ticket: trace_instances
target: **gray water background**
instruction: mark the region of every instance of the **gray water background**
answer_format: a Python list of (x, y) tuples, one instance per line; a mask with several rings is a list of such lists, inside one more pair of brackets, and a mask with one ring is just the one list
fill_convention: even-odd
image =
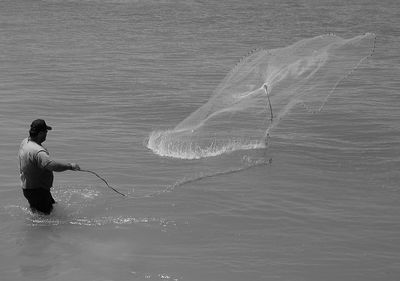
[[(283, 280), (287, 281), (374, 280), (396, 281), (400, 279), (399, 169), (400, 165), (399, 82), (400, 66), (399, 45), (400, 7), (398, 1), (263, 1), (81, 0), (61, 1), (1, 0), (0, 5), (0, 195), (0, 264), (1, 280), (119, 280)], [(300, 107), (294, 109), (271, 134), (268, 150), (240, 151), (208, 159), (186, 160), (160, 157), (145, 147), (147, 139), (152, 130), (172, 128), (209, 99), (217, 85), (242, 56), (257, 47), (269, 49), (288, 46), (299, 40), (332, 32), (347, 39), (370, 31), (378, 35), (374, 55), (339, 86), (319, 114), (311, 114)], [(69, 172), (55, 174), (54, 195), (58, 203), (54, 213), (48, 217), (31, 214), (20, 190), (16, 155), (20, 141), (27, 136), (30, 121), (43, 117), (53, 128), (45, 144), (54, 159), (78, 162), (82, 167), (98, 172), (112, 185), (129, 196), (124, 198), (108, 189), (99, 179), (87, 173)], [(271, 164), (244, 168), (249, 159), (272, 159)]]

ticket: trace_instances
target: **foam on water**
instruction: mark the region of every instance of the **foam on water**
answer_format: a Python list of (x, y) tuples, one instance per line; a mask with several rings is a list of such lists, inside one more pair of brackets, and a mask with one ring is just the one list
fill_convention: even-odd
[(252, 149), (265, 148), (266, 146), (265, 141), (261, 140), (247, 140), (244, 138), (235, 138), (230, 140), (222, 141), (216, 138), (204, 141), (209, 143), (203, 146), (198, 145), (194, 142), (190, 142), (179, 140), (180, 141), (175, 141), (177, 131), (169, 130), (166, 131), (156, 131), (152, 132), (148, 141), (148, 148), (152, 149), (157, 155), (185, 159), (196, 159), (215, 156), (226, 153), (242, 149)]

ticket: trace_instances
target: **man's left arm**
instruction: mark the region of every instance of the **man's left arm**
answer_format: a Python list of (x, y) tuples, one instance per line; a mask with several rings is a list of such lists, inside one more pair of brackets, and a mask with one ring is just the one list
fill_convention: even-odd
[(51, 159), (46, 151), (41, 151), (37, 154), (38, 162), (38, 163), (41, 167), (50, 171), (58, 172), (62, 172), (68, 170), (80, 170), (80, 166), (74, 163), (65, 163), (57, 161)]

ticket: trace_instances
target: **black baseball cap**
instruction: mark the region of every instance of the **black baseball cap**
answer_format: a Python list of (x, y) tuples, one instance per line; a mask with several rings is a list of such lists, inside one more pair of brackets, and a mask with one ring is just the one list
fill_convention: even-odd
[(52, 130), (52, 127), (48, 126), (43, 119), (36, 119), (31, 123), (30, 132), (33, 132), (38, 133), (42, 131), (51, 130)]

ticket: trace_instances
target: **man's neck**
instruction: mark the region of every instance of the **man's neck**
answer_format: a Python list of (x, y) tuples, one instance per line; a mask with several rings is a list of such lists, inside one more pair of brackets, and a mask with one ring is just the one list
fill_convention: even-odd
[(28, 140), (31, 141), (32, 141), (38, 144), (39, 145), (41, 145), (42, 141), (41, 143), (40, 140), (36, 137), (29, 137)]

